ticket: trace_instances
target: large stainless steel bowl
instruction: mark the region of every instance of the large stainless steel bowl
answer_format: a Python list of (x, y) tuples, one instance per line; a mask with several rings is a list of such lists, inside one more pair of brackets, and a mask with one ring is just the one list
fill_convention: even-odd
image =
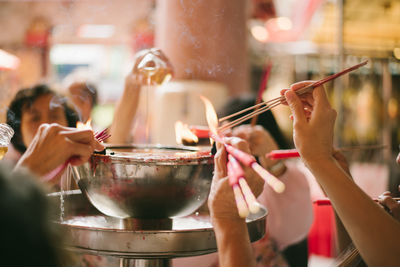
[(212, 157), (209, 152), (202, 152), (195, 148), (183, 147), (139, 146), (109, 146), (106, 150), (106, 155), (93, 154), (88, 163), (73, 168), (73, 176), (81, 190), (98, 210), (107, 215), (120, 218), (164, 218), (190, 215), (203, 204), (209, 193), (212, 178), (213, 164)]

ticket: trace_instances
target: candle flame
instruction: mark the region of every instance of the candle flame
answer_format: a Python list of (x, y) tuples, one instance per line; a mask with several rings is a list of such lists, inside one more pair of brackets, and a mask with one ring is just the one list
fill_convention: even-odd
[(176, 121), (175, 126), (176, 141), (178, 144), (182, 144), (184, 139), (186, 142), (198, 143), (198, 137), (192, 132), (187, 124), (185, 124), (181, 121)]
[(200, 96), (205, 106), (206, 110), (206, 117), (207, 121), (210, 131), (214, 134), (218, 134), (218, 117), (213, 105), (212, 104), (210, 101), (210, 100), (203, 96)]
[(79, 129), (90, 129), (90, 130), (92, 129), (91, 122), (91, 118), (90, 118), (85, 122), (87, 123), (85, 123), (78, 121), (76, 125), (76, 128)]

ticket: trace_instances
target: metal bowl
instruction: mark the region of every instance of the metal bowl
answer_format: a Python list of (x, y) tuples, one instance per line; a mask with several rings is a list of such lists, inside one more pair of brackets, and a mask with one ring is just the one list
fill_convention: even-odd
[(83, 165), (72, 168), (73, 177), (82, 191), (96, 208), (103, 213), (112, 217), (125, 218), (131, 217), (135, 218), (152, 219), (185, 216), (191, 214), (203, 204), (208, 196), (211, 184), (213, 167), (213, 161), (209, 150), (203, 152), (196, 148), (184, 147), (146, 146), (134, 145), (136, 146), (107, 146), (106, 155), (94, 154), (89, 161)]

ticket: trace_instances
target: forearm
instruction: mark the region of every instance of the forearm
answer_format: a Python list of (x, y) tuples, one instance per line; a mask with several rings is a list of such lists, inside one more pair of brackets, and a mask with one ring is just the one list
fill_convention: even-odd
[(358, 187), (339, 166), (333, 158), (330, 159), (313, 162), (307, 164), (310, 169), (332, 202), (332, 204), (357, 248), (368, 265), (373, 266), (393, 266), (398, 265), (399, 261), (400, 248), (397, 243), (400, 239), (400, 223), (395, 220)]
[(213, 224), (218, 247), (219, 263), (220, 267), (235, 267), (250, 266), (248, 267), (256, 266), (256, 263), (250, 241), (246, 224), (244, 220), (213, 220)]
[(108, 142), (113, 143), (124, 143), (129, 142), (130, 136), (130, 132), (132, 125), (132, 123), (136, 113), (138, 105), (140, 91), (136, 88), (133, 90), (125, 90), (116, 108), (113, 121), (110, 130), (111, 137), (110, 137)]

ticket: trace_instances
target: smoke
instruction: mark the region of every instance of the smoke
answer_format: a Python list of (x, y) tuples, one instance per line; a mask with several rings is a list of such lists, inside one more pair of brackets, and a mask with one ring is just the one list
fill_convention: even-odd
[(50, 109), (63, 108), (63, 105), (66, 104), (66, 99), (64, 97), (54, 96), (53, 96), (49, 103), (49, 107)]

